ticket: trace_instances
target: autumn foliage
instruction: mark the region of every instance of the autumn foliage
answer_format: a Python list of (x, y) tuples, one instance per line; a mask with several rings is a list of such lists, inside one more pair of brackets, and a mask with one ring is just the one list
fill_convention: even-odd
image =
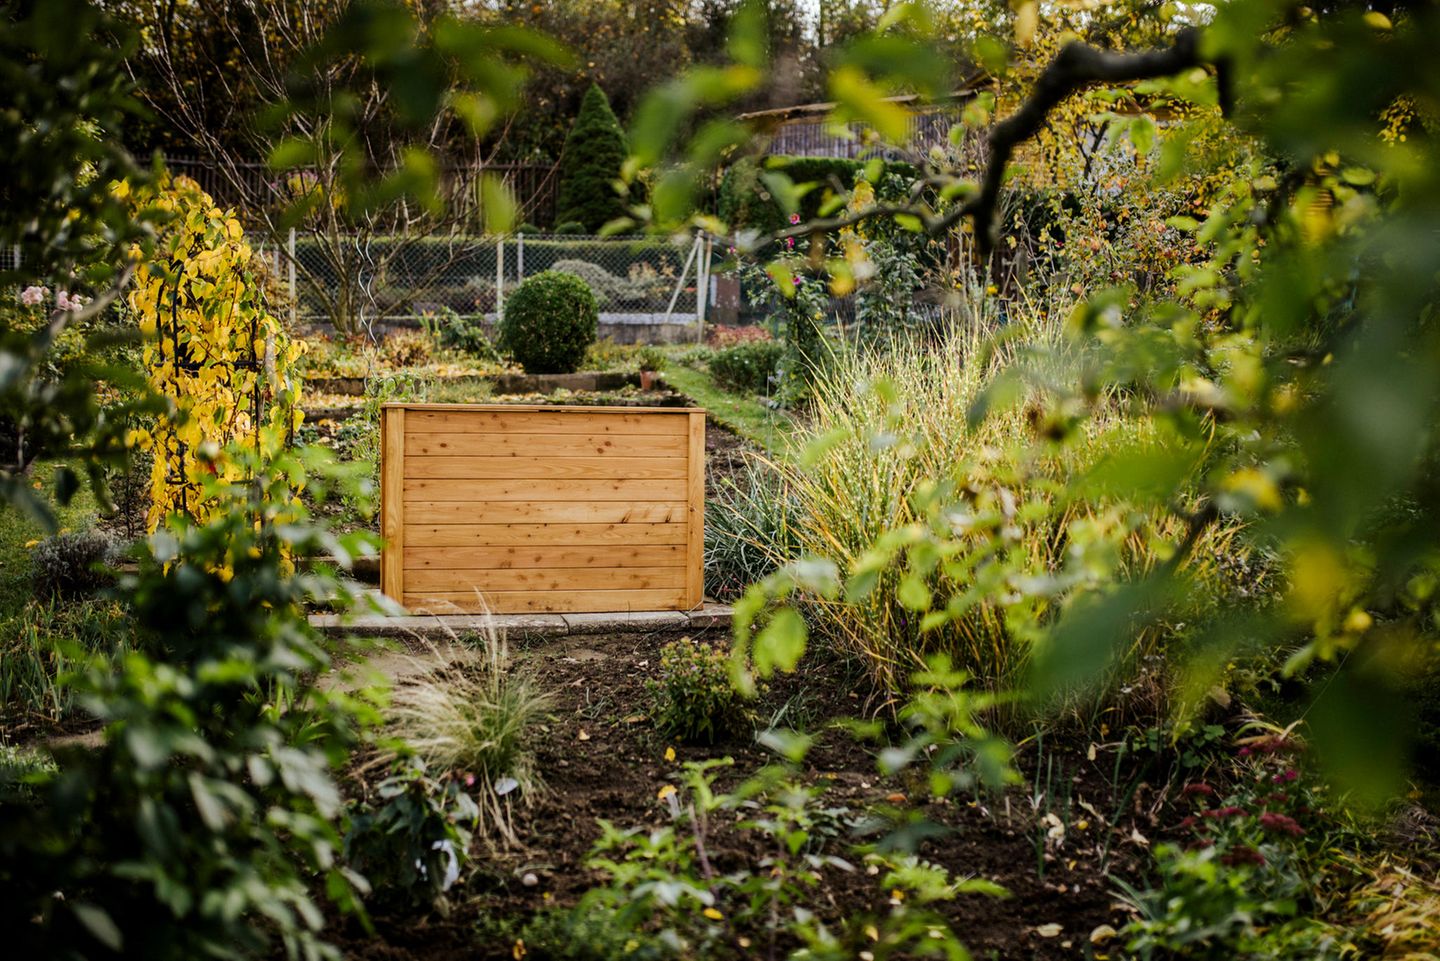
[(211, 481), (246, 481), (255, 463), (265, 463), (285, 448), (303, 416), (298, 406), (300, 379), (292, 370), (304, 344), (290, 339), (266, 303), (262, 263), (245, 239), (241, 224), (232, 211), (223, 210), (191, 179), (176, 176), (136, 199), (137, 205), (157, 207), (167, 217), (160, 228), (154, 256), (140, 266), (127, 300), (145, 337), (143, 362), (151, 388), (170, 402), (151, 427), (132, 432), (131, 443), (153, 451), (152, 504), (147, 522), (153, 530), (169, 514), (178, 512), (203, 522), (215, 506), (206, 489)]

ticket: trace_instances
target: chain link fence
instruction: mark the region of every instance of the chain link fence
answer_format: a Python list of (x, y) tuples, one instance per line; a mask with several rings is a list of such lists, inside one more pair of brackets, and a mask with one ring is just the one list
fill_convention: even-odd
[(320, 238), (291, 234), (285, 251), (259, 246), (289, 294), (296, 320), (313, 323), (331, 321), (338, 305), (336, 293), (348, 281), (347, 305), (361, 325), (412, 320), (449, 311), (492, 324), (503, 314), (505, 300), (525, 278), (551, 269), (583, 278), (598, 298), (601, 325), (702, 324), (709, 304), (713, 241), (700, 234), (676, 242), (664, 238), (523, 234), (503, 238), (462, 236)]

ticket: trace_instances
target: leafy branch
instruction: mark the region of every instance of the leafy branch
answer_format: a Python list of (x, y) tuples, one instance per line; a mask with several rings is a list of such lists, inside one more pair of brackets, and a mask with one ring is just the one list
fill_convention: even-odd
[(917, 202), (913, 191), (909, 203), (876, 205), (831, 218), (818, 219), (775, 233), (776, 240), (827, 233), (873, 219), (900, 216), (917, 217), (926, 233), (941, 233), (965, 217), (972, 218), (982, 254), (987, 254), (995, 246), (995, 213), (1009, 164), (1016, 149), (1039, 133), (1051, 111), (1071, 95), (1095, 83), (1123, 83), (1169, 76), (1204, 65), (1197, 28), (1188, 28), (1176, 34), (1170, 46), (1138, 52), (1119, 52), (1102, 50), (1077, 41), (1066, 45), (1041, 73), (1029, 98), (1009, 117), (992, 127), (987, 136), (988, 160), (977, 194), (941, 215)]

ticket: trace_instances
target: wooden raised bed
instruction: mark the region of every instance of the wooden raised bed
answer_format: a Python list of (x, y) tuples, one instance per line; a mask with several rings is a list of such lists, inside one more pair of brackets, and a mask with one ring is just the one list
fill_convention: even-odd
[(603, 612), (692, 609), (702, 604), (705, 412), (694, 408), (581, 407), (573, 406), (385, 404), (382, 409), (382, 591), (414, 612)]

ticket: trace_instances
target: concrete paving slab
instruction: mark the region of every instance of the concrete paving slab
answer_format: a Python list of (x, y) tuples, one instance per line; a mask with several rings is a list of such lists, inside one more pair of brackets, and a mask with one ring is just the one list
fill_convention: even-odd
[(597, 613), (568, 613), (562, 615), (569, 629), (570, 634), (636, 633), (666, 630), (684, 630), (690, 626), (686, 614), (676, 611), (637, 611), (631, 612)]
[(312, 626), (324, 633), (333, 634), (346, 633), (378, 637), (396, 637), (416, 635), (424, 637), (446, 637), (468, 633), (482, 633), (493, 628), (507, 634), (518, 633), (552, 636), (568, 634), (568, 627), (560, 615), (536, 614), (517, 615), (406, 615), (402, 616), (360, 615), (350, 618), (343, 618), (337, 615), (312, 615), (309, 619)]
[(706, 602), (700, 609), (686, 613), (690, 628), (695, 630), (718, 629), (728, 629), (732, 622), (733, 608), (728, 605)]
[(322, 633), (391, 638), (398, 637), (447, 638), (468, 633), (482, 633), (493, 628), (513, 639), (618, 633), (723, 629), (730, 625), (732, 610), (728, 605), (708, 603), (694, 612), (662, 611), (643, 611), (608, 613), (485, 615), (467, 614), (428, 614), (391, 616), (368, 614), (348, 617), (332, 614), (314, 614), (309, 617), (310, 624)]

